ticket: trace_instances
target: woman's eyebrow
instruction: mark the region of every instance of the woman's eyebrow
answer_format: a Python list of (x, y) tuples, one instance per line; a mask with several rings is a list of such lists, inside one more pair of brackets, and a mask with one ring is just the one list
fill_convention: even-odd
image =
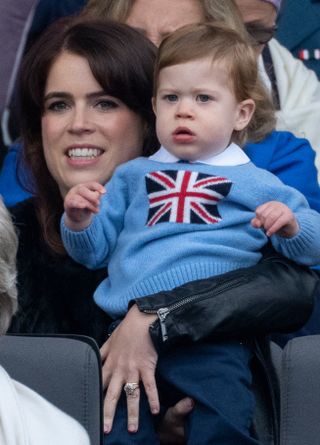
[(56, 98), (70, 98), (71, 96), (71, 94), (65, 92), (53, 91), (51, 92), (50, 92), (44, 96), (44, 101), (51, 100), (49, 99)]
[(98, 97), (110, 95), (106, 92), (107, 91), (101, 90), (99, 91), (98, 91), (86, 94), (86, 97), (90, 99), (93, 99)]
[[(73, 95), (69, 93), (65, 92), (56, 91), (52, 91), (45, 95), (44, 100), (45, 101), (49, 100), (53, 98), (69, 99), (73, 97)], [(97, 97), (108, 95), (104, 90), (98, 90), (100, 91), (96, 91), (86, 94), (85, 97), (89, 99), (93, 99)]]

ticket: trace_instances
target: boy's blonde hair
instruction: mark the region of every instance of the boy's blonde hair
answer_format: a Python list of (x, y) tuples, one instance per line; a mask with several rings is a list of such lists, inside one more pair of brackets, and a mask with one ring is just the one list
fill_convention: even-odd
[(159, 48), (155, 64), (154, 79), (154, 96), (156, 95), (160, 71), (166, 67), (204, 58), (211, 57), (213, 62), (224, 62), (230, 77), (230, 85), (238, 102), (251, 98), (255, 102), (256, 108), (249, 125), (243, 130), (233, 132), (232, 141), (243, 146), (247, 140), (251, 142), (257, 142), (265, 138), (275, 128), (275, 114), (271, 97), (263, 85), (258, 72), (257, 58), (252, 46), (245, 36), (221, 23), (209, 23), (190, 25), (185, 26), (177, 30), (164, 39)]

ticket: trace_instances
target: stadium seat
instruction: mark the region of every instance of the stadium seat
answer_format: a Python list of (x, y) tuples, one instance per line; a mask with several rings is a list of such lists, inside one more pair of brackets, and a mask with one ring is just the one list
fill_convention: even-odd
[(102, 390), (101, 369), (99, 349), (94, 341), (90, 338), (82, 336), (39, 336), (7, 335), (0, 338), (0, 364), (4, 367), (11, 377), (37, 392), (59, 408), (80, 422), (87, 429), (92, 445), (101, 445), (103, 440), (102, 399)]

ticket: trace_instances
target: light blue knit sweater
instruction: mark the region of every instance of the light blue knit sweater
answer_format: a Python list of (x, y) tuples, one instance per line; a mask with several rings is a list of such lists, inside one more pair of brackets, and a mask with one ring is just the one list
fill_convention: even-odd
[[(289, 239), (272, 235), (271, 240), (276, 250), (299, 263), (309, 265), (320, 263), (320, 214), (310, 209), (305, 198), (295, 189), (285, 186), (272, 174), (249, 163), (235, 166), (212, 166), (199, 163), (191, 164), (172, 163), (166, 164), (141, 157), (120, 166), (106, 186), (107, 192), (102, 198), (100, 214), (95, 215), (90, 226), (83, 231), (73, 232), (66, 228), (62, 217), (61, 230), (63, 242), (71, 257), (89, 268), (95, 269), (108, 266), (109, 277), (100, 284), (94, 295), (96, 303), (114, 318), (124, 315), (131, 299), (174, 288), (189, 281), (206, 278), (242, 267), (252, 266), (260, 260), (260, 248), (268, 241), (263, 230), (253, 228), (250, 222), (258, 205), (271, 200), (282, 201), (294, 211), (300, 226), (300, 232), (294, 237)], [(187, 172), (200, 172), (191, 175)]]

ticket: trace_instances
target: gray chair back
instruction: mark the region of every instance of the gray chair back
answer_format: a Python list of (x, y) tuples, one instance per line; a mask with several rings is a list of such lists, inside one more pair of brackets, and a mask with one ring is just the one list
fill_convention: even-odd
[(7, 335), (0, 338), (0, 363), (12, 378), (22, 383), (37, 392), (56, 406), (80, 422), (88, 432), (92, 445), (102, 445), (103, 437), (101, 367), (99, 350), (96, 344), (91, 338), (79, 336), (72, 337), (56, 336), (33, 336)]
[(320, 444), (320, 335), (314, 335), (294, 338), (288, 342), (283, 351), (280, 389), (281, 387), (280, 445), (313, 445)]

